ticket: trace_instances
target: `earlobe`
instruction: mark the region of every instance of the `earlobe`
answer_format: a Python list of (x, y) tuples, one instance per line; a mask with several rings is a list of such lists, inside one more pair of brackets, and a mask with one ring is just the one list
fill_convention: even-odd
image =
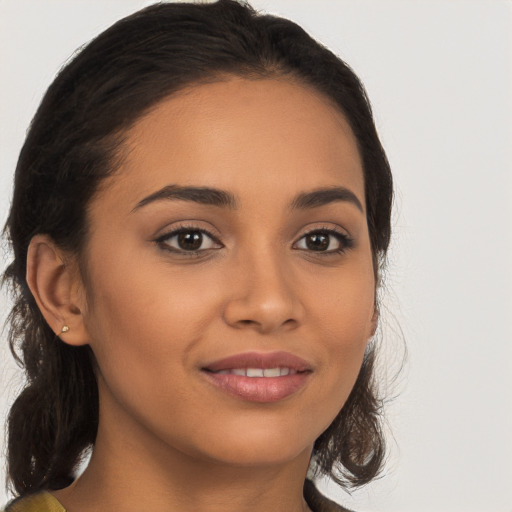
[(77, 273), (71, 264), (67, 262), (64, 253), (53, 241), (48, 235), (35, 235), (29, 245), (27, 256), (27, 271), (26, 275), (27, 283), (44, 318), (55, 333), (66, 343), (73, 345), (83, 345), (88, 343), (88, 335), (84, 324), (81, 305), (77, 303)]

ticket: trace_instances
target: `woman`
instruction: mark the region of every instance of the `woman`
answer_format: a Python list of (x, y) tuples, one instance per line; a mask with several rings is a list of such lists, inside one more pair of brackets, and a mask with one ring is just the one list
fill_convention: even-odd
[[(51, 85), (33, 121), (18, 162), (12, 206), (6, 229), (15, 256), (4, 277), (14, 290), (15, 304), (11, 316), (11, 344), (18, 345), (29, 383), (13, 405), (9, 418), (8, 475), (18, 499), (7, 510), (88, 512), (94, 510), (316, 511), (346, 510), (321, 496), (306, 475), (328, 475), (345, 487), (365, 484), (378, 474), (384, 455), (373, 369), (379, 272), (389, 244), (392, 182), (388, 163), (378, 138), (363, 87), (350, 68), (288, 20), (256, 14), (249, 6), (225, 0), (212, 4), (156, 4), (118, 22), (83, 49)], [(91, 461), (78, 479), (75, 468), (92, 446)]]

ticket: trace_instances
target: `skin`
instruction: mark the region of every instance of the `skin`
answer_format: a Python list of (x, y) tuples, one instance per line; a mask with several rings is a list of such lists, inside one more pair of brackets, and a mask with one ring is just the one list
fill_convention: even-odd
[[(45, 317), (58, 334), (65, 323), (71, 329), (60, 338), (71, 345), (90, 344), (97, 360), (100, 398), (100, 425), (92, 460), (83, 475), (69, 488), (53, 493), (69, 512), (85, 512), (94, 510), (229, 511), (308, 510), (302, 496), (302, 487), (314, 442), (341, 409), (354, 385), (367, 343), (375, 331), (375, 284), (365, 207), (363, 172), (355, 138), (341, 112), (323, 96), (305, 86), (281, 79), (251, 80), (230, 77), (226, 81), (189, 88), (163, 101), (128, 132), (124, 162), (118, 171), (104, 182), (89, 206), (90, 237), (81, 260), (85, 269), (44, 236), (34, 237), (29, 252), (28, 281)], [(303, 388), (274, 403), (252, 403), (228, 394), (211, 384), (200, 369), (209, 362), (246, 351), (269, 352), (282, 349), (308, 361), (312, 369)], [(231, 193), (237, 208), (201, 204), (186, 200), (158, 199), (137, 208), (140, 201), (169, 185), (211, 187)], [(353, 201), (337, 200), (315, 207), (290, 209), (290, 205), (299, 194), (332, 187), (345, 187), (360, 201), (361, 209)], [(179, 227), (208, 230), (216, 242), (204, 236), (200, 252), (192, 254), (178, 247), (176, 237), (162, 240), (162, 236)], [(327, 251), (310, 250), (306, 233), (321, 230), (329, 244)], [(339, 239), (326, 229), (342, 234)]]

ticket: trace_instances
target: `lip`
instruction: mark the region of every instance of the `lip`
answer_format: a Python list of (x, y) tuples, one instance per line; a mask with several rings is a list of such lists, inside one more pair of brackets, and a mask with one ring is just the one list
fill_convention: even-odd
[(303, 359), (293, 354), (281, 351), (267, 353), (253, 352), (247, 352), (231, 356), (206, 364), (203, 369), (213, 372), (238, 368), (261, 368), (266, 369), (278, 367), (286, 367), (302, 372), (312, 370), (312, 365)]
[[(209, 363), (200, 370), (210, 383), (230, 395), (246, 401), (262, 403), (276, 402), (287, 398), (303, 388), (313, 370), (312, 365), (303, 359), (290, 353), (281, 351), (268, 353), (250, 352), (238, 354)], [(249, 377), (240, 375), (221, 373), (217, 372), (241, 368), (258, 368), (262, 369), (287, 368), (295, 371), (287, 375), (282, 375), (278, 377)]]

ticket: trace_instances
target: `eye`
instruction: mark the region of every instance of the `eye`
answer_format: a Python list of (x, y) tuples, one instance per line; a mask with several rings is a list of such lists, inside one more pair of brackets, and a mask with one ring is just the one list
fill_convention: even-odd
[(310, 232), (301, 237), (296, 243), (294, 247), (295, 249), (324, 253), (341, 253), (353, 246), (353, 240), (347, 235), (331, 229), (318, 229)]
[(215, 237), (204, 230), (195, 228), (187, 228), (183, 227), (164, 235), (156, 240), (157, 243), (161, 245), (166, 249), (174, 252), (191, 253), (196, 253), (208, 250), (221, 248), (222, 246)]

